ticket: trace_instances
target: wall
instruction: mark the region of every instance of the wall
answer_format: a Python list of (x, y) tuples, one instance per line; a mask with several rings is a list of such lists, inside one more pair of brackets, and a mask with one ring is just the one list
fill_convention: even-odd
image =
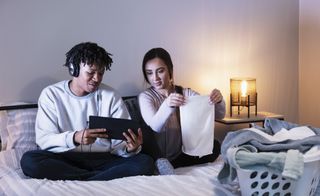
[(113, 56), (114, 62), (111, 72), (106, 73), (103, 82), (109, 84), (119, 90), (122, 95), (135, 95), (146, 87), (142, 78), (141, 67), (142, 58), (146, 51), (153, 47), (164, 47), (171, 53), (174, 64), (175, 82), (184, 86), (188, 86), (197, 90), (203, 94), (207, 93), (214, 87), (219, 88), (229, 104), (229, 78), (234, 77), (244, 76), (257, 78), (258, 102), (258, 110), (274, 112), (284, 114), (288, 121), (298, 122), (298, 34), (299, 0), (293, 0), (234, 0), (224, 1), (200, 0), (196, 1), (188, 0), (171, 1), (141, 0), (137, 1), (111, 0), (107, 1), (99, 0), (90, 1), (80, 0), (57, 1), (39, 0), (20, 1), (16, 0), (0, 0), (0, 57), (1, 61), (0, 94), (0, 102), (25, 101), (36, 101), (42, 88), (50, 84), (69, 77), (66, 70), (62, 65), (65, 59), (65, 52), (78, 43), (84, 41), (93, 41), (106, 48)]
[(316, 0), (312, 0), (304, 1), (300, 0), (300, 33), (299, 44), (300, 42), (299, 51), (299, 118), (299, 122), (303, 124), (309, 124), (320, 128), (320, 106), (319, 102), (320, 98), (320, 76), (319, 78), (320, 70), (320, 65), (319, 67), (320, 57), (319, 53), (320, 51), (320, 2)]

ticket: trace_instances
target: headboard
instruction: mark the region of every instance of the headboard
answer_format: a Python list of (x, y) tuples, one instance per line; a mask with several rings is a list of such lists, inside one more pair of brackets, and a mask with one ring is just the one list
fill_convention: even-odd
[(15, 105), (5, 106), (0, 106), (0, 111), (5, 110), (9, 110), (24, 109), (32, 108), (36, 108), (39, 106), (36, 104), (23, 104), (19, 105)]
[[(122, 97), (126, 105), (132, 119), (139, 122), (139, 123), (143, 123), (142, 117), (140, 112), (137, 96), (124, 96), (126, 97)], [(21, 104), (4, 106), (0, 106), (0, 111), (5, 110), (17, 110), (22, 109), (37, 108), (39, 104), (33, 103), (29, 104)]]

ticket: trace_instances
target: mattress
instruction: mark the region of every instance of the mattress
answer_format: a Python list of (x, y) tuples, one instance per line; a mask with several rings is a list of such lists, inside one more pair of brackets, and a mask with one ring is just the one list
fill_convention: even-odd
[(158, 176), (140, 176), (128, 177), (106, 181), (56, 181), (44, 179), (31, 179), (24, 175), (20, 167), (19, 161), (23, 152), (17, 149), (12, 149), (0, 152), (0, 195), (16, 196), (27, 195), (43, 195), (47, 196), (54, 195), (105, 195), (120, 196), (128, 195), (132, 196), (139, 195), (146, 195), (150, 196), (167, 195), (173, 196), (178, 195), (200, 195), (234, 196), (240, 194), (235, 190), (231, 191), (220, 184), (217, 180), (217, 176), (223, 164), (223, 160), (219, 157), (215, 162), (188, 167), (179, 168), (175, 170), (176, 175)]

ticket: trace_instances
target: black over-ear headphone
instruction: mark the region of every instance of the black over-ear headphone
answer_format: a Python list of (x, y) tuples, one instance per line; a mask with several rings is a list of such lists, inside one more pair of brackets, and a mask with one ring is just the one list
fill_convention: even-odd
[(80, 68), (79, 63), (76, 62), (75, 63), (73, 59), (74, 55), (73, 55), (67, 60), (68, 64), (67, 62), (69, 73), (70, 75), (74, 77), (78, 77), (79, 76)]
[(74, 77), (78, 77), (79, 76), (80, 68), (78, 64), (73, 64), (71, 60), (68, 65), (69, 73), (70, 75)]

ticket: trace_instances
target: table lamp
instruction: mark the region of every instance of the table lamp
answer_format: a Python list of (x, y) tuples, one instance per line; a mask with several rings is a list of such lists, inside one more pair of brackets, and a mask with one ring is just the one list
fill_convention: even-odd
[(257, 115), (257, 100), (256, 83), (256, 79), (254, 78), (231, 78), (230, 81), (230, 92), (231, 90), (230, 97), (230, 117), (232, 117), (232, 113), (234, 105), (235, 106), (237, 106), (237, 111), (239, 116), (240, 114), (240, 110), (241, 110), (245, 107), (247, 107), (248, 111), (247, 109), (248, 114), (247, 115), (249, 119), (250, 117), (250, 107), (255, 106), (255, 115)]

